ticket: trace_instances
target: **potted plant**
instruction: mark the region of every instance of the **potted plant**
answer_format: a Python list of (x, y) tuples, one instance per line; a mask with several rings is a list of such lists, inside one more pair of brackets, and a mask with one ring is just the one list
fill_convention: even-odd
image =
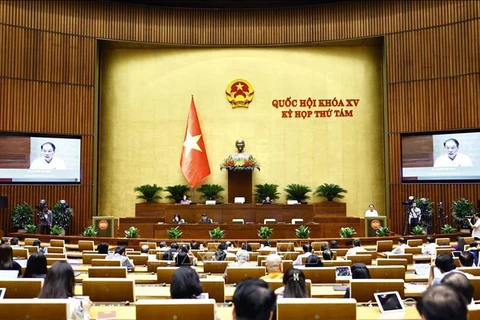
[(156, 185), (157, 184), (149, 185), (151, 184), (147, 184), (145, 185), (139, 186), (134, 188), (135, 193), (136, 192), (137, 192), (141, 193), (135, 197), (138, 199), (142, 199), (146, 201), (147, 202), (155, 202), (160, 199), (162, 199), (162, 197), (156, 194), (163, 190), (163, 188)]
[(457, 230), (450, 225), (448, 224), (446, 224), (441, 227), (441, 233), (444, 234), (449, 234), (457, 232), (455, 231)]
[(319, 186), (318, 186), (314, 194), (315, 194), (320, 197), (326, 197), (328, 201), (332, 201), (336, 198), (341, 199), (345, 197), (340, 193), (347, 193), (347, 190), (343, 188), (336, 184), (331, 184), (325, 183)]
[(267, 226), (263, 226), (257, 231), (257, 235), (261, 238), (265, 240), (270, 239), (270, 238), (273, 234), (273, 228), (271, 228)]
[(207, 200), (215, 200), (223, 198), (223, 197), (218, 194), (226, 189), (223, 188), (223, 187), (217, 184), (203, 184), (196, 190), (201, 193), (203, 193), (202, 194), (201, 198), (205, 198)]
[(355, 229), (350, 227), (342, 227), (340, 230), (340, 234), (341, 238), (352, 238), (356, 233)]
[(213, 240), (218, 240), (224, 238), (225, 234), (225, 231), (220, 228), (221, 227), (217, 227), (209, 231), (210, 238)]
[(310, 237), (311, 230), (310, 228), (305, 226), (306, 225), (301, 225), (299, 228), (295, 229), (295, 236), (298, 238), (302, 239), (306, 239)]
[(128, 238), (138, 238), (140, 236), (139, 233), (139, 229), (134, 227), (135, 226), (132, 226), (123, 232), (125, 232), (125, 237)]
[(178, 226), (177, 227), (173, 227), (169, 229), (167, 229), (167, 237), (170, 239), (178, 239), (182, 237), (183, 232), (181, 232)]
[(310, 198), (311, 197), (306, 195), (307, 193), (312, 191), (311, 188), (305, 185), (297, 184), (289, 184), (284, 190), (287, 194), (286, 196), (287, 200), (296, 200), (300, 203), (305, 203), (306, 200)]
[(64, 229), (62, 227), (55, 225), (51, 228), (50, 233), (52, 235), (64, 235), (65, 233)]
[(97, 233), (98, 235), (98, 230), (93, 225), (91, 226), (87, 226), (83, 232), (82, 235), (86, 237), (96, 237)]
[(420, 225), (416, 225), (412, 230), (411, 235), (424, 235), (426, 234), (423, 227)]
[(176, 203), (180, 203), (180, 202), (187, 191), (191, 190), (190, 189), (187, 185), (176, 185), (172, 186), (167, 186), (164, 190), (170, 194), (165, 198), (172, 200)]
[(264, 183), (266, 184), (261, 184), (255, 185), (255, 201), (259, 203), (263, 201), (266, 197), (269, 197), (272, 201), (275, 200), (279, 199), (279, 192), (277, 192), (279, 186), (275, 184), (270, 184)]
[(473, 202), (470, 201), (464, 198), (459, 198), (453, 202), (452, 207), (451, 207), (455, 225), (462, 229), (469, 229), (469, 225), (467, 219), (475, 214), (475, 208)]
[(37, 226), (33, 224), (29, 224), (25, 226), (26, 232), (26, 233), (31, 234), (35, 234), (37, 231)]
[(251, 156), (249, 158), (245, 159), (234, 159), (230, 157), (222, 161), (220, 165), (220, 170), (226, 169), (230, 171), (252, 171), (256, 169), (260, 171), (260, 165), (257, 161), (256, 159)]
[(26, 225), (33, 224), (33, 220), (34, 210), (27, 203), (23, 202), (16, 205), (13, 209), (11, 218), (12, 224), (13, 227), (19, 229), (25, 229)]
[[(71, 218), (73, 214), (73, 209), (68, 206), (64, 200), (55, 203), (52, 208), (52, 225), (57, 226), (63, 229), (69, 227), (71, 222)], [(65, 234), (65, 230), (62, 230), (61, 234)]]
[(389, 231), (388, 227), (380, 226), (376, 231), (376, 233), (375, 231), (377, 237), (386, 237), (390, 235), (390, 231)]

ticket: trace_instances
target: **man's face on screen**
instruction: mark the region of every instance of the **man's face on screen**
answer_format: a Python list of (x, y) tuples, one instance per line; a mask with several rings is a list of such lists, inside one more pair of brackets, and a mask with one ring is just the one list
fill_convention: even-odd
[(50, 162), (53, 158), (55, 152), (50, 144), (45, 144), (42, 149), (43, 154), (44, 158), (47, 162)]
[(450, 140), (445, 143), (445, 149), (449, 158), (453, 159), (457, 155), (458, 149), (458, 148), (455, 142)]

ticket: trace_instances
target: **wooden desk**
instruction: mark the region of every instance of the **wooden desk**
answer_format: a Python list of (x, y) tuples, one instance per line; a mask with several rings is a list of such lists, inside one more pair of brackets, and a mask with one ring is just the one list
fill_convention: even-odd
[[(393, 319), (416, 320), (422, 319), (421, 318), (417, 311), (415, 306), (407, 306), (405, 312), (399, 313), (381, 314), (377, 306), (367, 307), (357, 306), (357, 320)], [(116, 311), (116, 319), (129, 320), (136, 320), (136, 309), (135, 305), (126, 306), (122, 305), (93, 305), (90, 314), (92, 319), (97, 319), (98, 312), (112, 311)], [(226, 306), (223, 304), (217, 304), (216, 311), (218, 318), (224, 320), (231, 320), (233, 308), (230, 306)]]
[[(88, 273), (88, 268), (92, 265), (75, 264), (71, 264), (72, 268), (73, 268), (74, 272), (87, 273)], [(148, 272), (146, 266), (135, 266), (135, 269), (133, 273), (131, 274), (142, 273), (146, 273)]]
[[(226, 225), (222, 224), (185, 224), (180, 226), (180, 228), (183, 233), (182, 237), (189, 239), (207, 239), (209, 234), (208, 231), (213, 229), (219, 227), (225, 231), (229, 239), (253, 239), (258, 238), (257, 232), (263, 224), (247, 224), (243, 225), (237, 224), (230, 224)], [(290, 239), (295, 237), (295, 231), (298, 227), (298, 225), (286, 224), (275, 224), (270, 226), (274, 229), (275, 239)], [(306, 223), (305, 225), (311, 229), (311, 238), (320, 238), (324, 236), (324, 228), (323, 224)], [(165, 224), (157, 224), (153, 226), (155, 238), (166, 238), (166, 230), (177, 225)]]
[[(413, 260), (416, 262), (423, 261), (427, 262), (431, 262), (431, 261), (434, 256), (430, 255), (417, 254), (413, 255)], [(388, 258), (388, 257), (387, 253), (383, 252), (379, 253), (377, 253), (377, 256), (381, 258)], [(392, 258), (395, 258), (395, 255), (388, 255)]]
[[(135, 293), (136, 299), (170, 299), (170, 288), (168, 285), (164, 286), (158, 285), (135, 285)], [(334, 285), (328, 284), (323, 285), (312, 285), (312, 298), (343, 298), (345, 294), (345, 290), (340, 290), (338, 291), (334, 290)], [(428, 285), (412, 285), (408, 286), (405, 286), (405, 298), (412, 298), (419, 297), (426, 289)], [(231, 285), (225, 285), (225, 298), (227, 301), (231, 301), (236, 288)], [(74, 291), (76, 295), (82, 295), (82, 286), (75, 286)]]
[[(157, 282), (157, 276), (156, 274), (152, 275), (151, 273), (128, 273), (127, 278), (135, 280), (135, 284), (156, 284)], [(88, 273), (82, 273), (75, 277), (75, 282), (77, 283), (81, 283), (84, 279), (88, 278)]]
[[(261, 205), (263, 204), (240, 204), (226, 203), (228, 204), (206, 205), (202, 204), (188, 205), (176, 205), (170, 204), (162, 205), (158, 214), (153, 213), (149, 215), (143, 213), (135, 217), (120, 218), (119, 221), (118, 237), (123, 237), (123, 230), (134, 224), (140, 230), (140, 234), (144, 237), (150, 238), (153, 237), (162, 239), (166, 238), (166, 227), (162, 230), (154, 230), (153, 226), (160, 222), (170, 222), (175, 214), (180, 214), (188, 223), (181, 226), (184, 238), (201, 240), (202, 239), (209, 239), (208, 233), (192, 234), (184, 230), (185, 226), (189, 229), (188, 225), (195, 224), (199, 221), (202, 214), (205, 213), (216, 222), (223, 225), (231, 223), (232, 219), (239, 218), (243, 218), (247, 222), (251, 222), (255, 224), (262, 224), (265, 218), (274, 218), (279, 222), (290, 223), (293, 218), (302, 218), (305, 223), (319, 222), (322, 226), (320, 231), (312, 230), (311, 237), (321, 238), (338, 236), (338, 230), (343, 226), (348, 225), (353, 227), (359, 232), (358, 236), (363, 236), (363, 225), (360, 218), (346, 216), (344, 207), (341, 214), (328, 215), (323, 212), (323, 203), (315, 206), (315, 214), (313, 204), (288, 205), (284, 204)], [(294, 238), (291, 234), (288, 236), (281, 236), (275, 227), (275, 239), (290, 238)], [(241, 235), (237, 238), (234, 234), (228, 233), (229, 239), (246, 239), (246, 237)], [(256, 239), (256, 233), (248, 237), (250, 239)]]
[(428, 281), (428, 275), (420, 275), (413, 273), (406, 273), (405, 276), (405, 282), (423, 282), (427, 283)]
[(116, 319), (129, 320), (135, 320), (136, 318), (136, 309), (134, 305), (127, 306), (123, 305), (95, 305), (95, 304), (91, 307), (90, 311), (90, 315), (92, 320), (97, 319), (97, 316), (99, 312), (108, 312), (115, 311), (116, 313)]

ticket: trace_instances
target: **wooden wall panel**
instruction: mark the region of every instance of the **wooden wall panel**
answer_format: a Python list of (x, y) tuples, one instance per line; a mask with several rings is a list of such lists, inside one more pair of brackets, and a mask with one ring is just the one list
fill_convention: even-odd
[(357, 1), (300, 8), (277, 8), (242, 10), (234, 9), (205, 10), (201, 9), (181, 9), (111, 3), (100, 1), (1, 1), (0, 6), (0, 20), (5, 24), (21, 26), (29, 28), (67, 34), (81, 34), (89, 37), (161, 43), (182, 44), (273, 44), (300, 43), (306, 41), (319, 41), (348, 39), (401, 32), (478, 18), (480, 7), (478, 1)]
[(94, 82), (94, 70), (91, 65), (94, 60), (95, 50), (95, 40), (90, 38), (39, 31), (15, 27), (4, 25), (0, 25), (0, 53), (2, 58), (0, 66), (0, 76), (5, 77), (74, 84), (93, 86)]
[[(461, 195), (475, 201), (479, 192), (480, 184), (402, 184), (400, 180), (401, 161), (400, 148), (400, 135), (404, 132), (480, 127), (479, 101), (480, 53), (480, 1), (356, 1), (299, 8), (271, 8), (246, 10), (230, 9), (212, 10), (167, 8), (121, 4), (101, 1), (0, 1), (0, 131), (22, 131), (82, 135), (82, 184), (77, 186), (45, 185), (0, 185), (0, 194), (9, 195), (11, 207), (20, 200), (35, 203), (43, 196), (51, 202), (65, 197), (77, 211), (71, 233), (79, 233), (90, 219), (92, 208), (91, 201), (96, 183), (93, 179), (95, 134), (94, 125), (95, 44), (98, 39), (104, 39), (151, 43), (172, 46), (254, 46), (309, 44), (382, 36), (385, 40), (386, 68), (387, 115), (388, 183), (391, 205), (392, 230), (398, 232), (402, 230), (403, 214), (401, 203), (408, 195), (425, 196), (437, 202), (442, 200), (447, 204)], [(7, 215), (3, 214), (4, 228), (9, 226)]]
[(2, 131), (15, 131), (38, 132), (69, 134), (93, 134), (93, 116), (94, 86), (79, 86), (64, 84), (5, 78), (0, 78), (0, 127)]
[(480, 109), (474, 107), (480, 104), (480, 72), (470, 74), (421, 81), (405, 82), (400, 82), (388, 85), (388, 107), (390, 132), (397, 132), (424, 131), (445, 130), (459, 128), (472, 128), (479, 127)]
[(391, 83), (462, 75), (480, 72), (480, 44), (478, 40), (480, 36), (480, 19), (446, 26), (390, 35), (387, 44), (387, 61), (393, 61), (397, 63), (388, 63), (387, 74), (387, 82)]
[[(407, 200), (409, 196), (414, 196), (418, 198), (424, 197), (435, 203), (434, 209), (435, 213), (432, 220), (435, 232), (440, 234), (441, 225), (446, 223), (453, 224), (453, 220), (451, 206), (454, 200), (462, 197), (474, 202), (476, 208), (478, 198), (480, 199), (480, 184), (431, 184), (395, 184), (390, 187), (391, 207), (392, 212), (395, 212), (395, 216), (391, 220), (391, 229), (399, 233), (403, 230), (404, 217), (405, 217), (403, 202)], [(440, 219), (438, 216), (438, 202), (443, 202), (444, 206), (446, 219)]]
[(45, 199), (50, 206), (62, 199), (66, 200), (74, 211), (74, 215), (72, 219), (71, 229), (66, 231), (70, 234), (79, 234), (84, 230), (85, 226), (92, 222), (90, 212), (87, 211), (90, 206), (92, 190), (92, 186), (88, 185), (67, 186), (65, 185), (0, 185), (0, 195), (9, 197), (9, 208), (5, 209), (0, 209), (2, 224), (4, 230), (9, 230), (10, 226), (11, 212), (15, 205), (22, 202), (26, 202), (35, 207), (41, 199)]

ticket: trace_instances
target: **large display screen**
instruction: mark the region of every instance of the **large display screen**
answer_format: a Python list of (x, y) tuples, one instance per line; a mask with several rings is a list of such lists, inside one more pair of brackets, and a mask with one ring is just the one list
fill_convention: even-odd
[(9, 133), (0, 133), (0, 176), (0, 183), (79, 183), (81, 178), (80, 171), (81, 137), (77, 137), (22, 135), (17, 135)]
[(477, 129), (476, 131), (469, 131), (446, 133), (425, 133), (405, 134), (401, 136), (402, 182), (411, 182), (454, 181), (465, 181), (480, 180), (480, 133)]

